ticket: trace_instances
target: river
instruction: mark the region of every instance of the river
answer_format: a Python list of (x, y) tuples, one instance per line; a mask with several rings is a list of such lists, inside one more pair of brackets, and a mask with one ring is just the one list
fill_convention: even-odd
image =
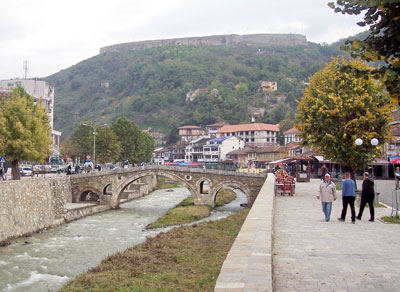
[[(87, 217), (35, 234), (30, 237), (17, 239), (7, 246), (0, 248), (0, 291), (27, 291), (31, 292), (56, 291), (79, 274), (98, 264), (109, 255), (141, 243), (149, 236), (153, 236), (170, 228), (164, 228), (153, 230), (144, 230), (148, 224), (155, 221), (182, 200), (189, 196), (189, 191), (184, 188), (176, 188), (167, 190), (157, 190), (146, 196), (121, 205), (120, 209), (107, 211)], [(236, 189), (237, 198), (233, 202), (213, 210), (211, 216), (199, 221), (217, 220), (228, 216), (241, 209), (240, 204), (247, 203), (246, 195)]]

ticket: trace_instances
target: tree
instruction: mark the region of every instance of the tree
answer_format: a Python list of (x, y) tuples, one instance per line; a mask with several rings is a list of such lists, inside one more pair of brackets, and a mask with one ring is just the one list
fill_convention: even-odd
[(121, 146), (121, 153), (119, 157), (120, 160), (129, 160), (127, 161), (138, 163), (149, 160), (148, 153), (154, 151), (154, 143), (153, 139), (146, 136), (147, 134), (140, 130), (140, 128), (132, 121), (125, 117), (119, 117), (114, 123), (113, 121), (111, 128), (116, 135)]
[[(362, 168), (380, 154), (381, 147), (372, 146), (369, 141), (373, 138), (377, 138), (382, 146), (388, 135), (388, 123), (390, 119), (390, 103), (388, 95), (384, 90), (384, 86), (368, 75), (361, 77), (351, 72), (342, 72), (339, 67), (348, 65), (360, 70), (367, 70), (371, 68), (364, 62), (354, 59), (347, 61), (342, 57), (334, 59), (310, 78), (310, 86), (304, 90), (304, 95), (298, 106), (298, 113), (296, 117), (296, 128), (300, 130), (303, 146), (313, 146), (320, 150), (325, 157), (341, 164), (351, 172)], [(361, 147), (354, 144), (357, 137), (365, 141)]]
[(369, 30), (370, 34), (363, 40), (346, 41), (346, 50), (351, 52), (353, 57), (358, 56), (367, 61), (383, 61), (386, 65), (379, 68), (370, 68), (364, 71), (358, 71), (353, 68), (345, 68), (361, 74), (372, 74), (381, 80), (385, 85), (390, 94), (393, 103), (399, 104), (400, 98), (400, 38), (398, 37), (400, 34), (400, 5), (399, 1), (387, 0), (337, 0), (336, 3), (332, 2), (328, 4), (336, 13), (349, 14), (349, 15), (365, 13), (362, 21), (357, 23), (360, 27), (369, 26)]
[(33, 97), (26, 93), (22, 87), (17, 87), (13, 92), (11, 96), (4, 101), (1, 105), (0, 124), (0, 137), (3, 137), (0, 141), (0, 153), (7, 158), (11, 162), (13, 179), (20, 179), (18, 168), (18, 163), (20, 160), (33, 161), (42, 161), (51, 154), (50, 146), (51, 144), (50, 131), (50, 127), (46, 111), (40, 99), (35, 105)]
[(79, 157), (81, 156), (81, 152), (79, 150), (79, 146), (73, 142), (72, 141), (71, 139), (66, 139), (68, 140), (65, 140), (60, 143), (60, 153), (63, 158), (72, 158)]
[(120, 143), (116, 134), (112, 131), (110, 127), (106, 127), (104, 128), (100, 127), (97, 129), (96, 146), (96, 159), (98, 162), (103, 164), (109, 162), (116, 160), (120, 157), (121, 152), (121, 148)]
[(71, 142), (78, 147), (75, 151), (77, 155), (83, 159), (82, 161), (84, 161), (85, 156), (93, 153), (93, 131), (91, 127), (86, 126), (81, 123), (75, 128), (71, 137)]

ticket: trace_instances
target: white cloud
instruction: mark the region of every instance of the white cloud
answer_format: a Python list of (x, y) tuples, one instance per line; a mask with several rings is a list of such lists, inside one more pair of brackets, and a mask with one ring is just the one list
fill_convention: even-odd
[(196, 0), (115, 0), (111, 1), (79, 0), (38, 0), (34, 1), (24, 0), (0, 2), (0, 9), (3, 13), (0, 19), (0, 79), (22, 76), (22, 61), (27, 60), (31, 76), (47, 76), (91, 56), (98, 54), (100, 47), (117, 43), (149, 39), (236, 33), (298, 33), (305, 34), (309, 40), (316, 42), (332, 42), (363, 30), (355, 25), (360, 18), (335, 14), (327, 5), (327, 1), (315, 0)]

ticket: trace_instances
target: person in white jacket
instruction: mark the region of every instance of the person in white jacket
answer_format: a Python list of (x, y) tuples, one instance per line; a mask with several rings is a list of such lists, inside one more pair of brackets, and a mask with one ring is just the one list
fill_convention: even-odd
[(325, 221), (328, 222), (330, 221), (330, 217), (332, 208), (332, 202), (337, 199), (336, 190), (336, 185), (330, 180), (330, 176), (329, 174), (325, 174), (325, 179), (321, 183), (319, 187), (319, 192), (317, 196), (317, 199), (321, 199), (322, 209), (325, 215)]

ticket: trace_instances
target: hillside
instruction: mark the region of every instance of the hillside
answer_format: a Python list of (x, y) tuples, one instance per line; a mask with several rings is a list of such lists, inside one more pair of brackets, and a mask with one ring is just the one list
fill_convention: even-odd
[[(249, 108), (265, 108), (265, 115), (257, 120), (275, 123), (293, 114), (297, 101), (302, 95), (302, 91), (309, 76), (321, 68), (331, 57), (340, 53), (339, 48), (308, 43), (307, 46), (269, 47), (229, 46), (231, 47), (167, 46), (137, 51), (129, 51), (100, 54), (50, 76), (44, 79), (55, 86), (55, 128), (63, 132), (64, 137), (68, 136), (79, 121), (88, 120), (98, 123), (107, 123), (122, 115), (132, 119), (143, 128), (148, 126), (168, 132), (171, 128), (186, 123), (204, 125), (222, 120), (232, 123), (246, 122), (250, 120)], [(270, 94), (263, 93), (260, 87), (260, 81), (278, 81), (278, 91)], [(187, 100), (188, 92), (193, 93)]]

